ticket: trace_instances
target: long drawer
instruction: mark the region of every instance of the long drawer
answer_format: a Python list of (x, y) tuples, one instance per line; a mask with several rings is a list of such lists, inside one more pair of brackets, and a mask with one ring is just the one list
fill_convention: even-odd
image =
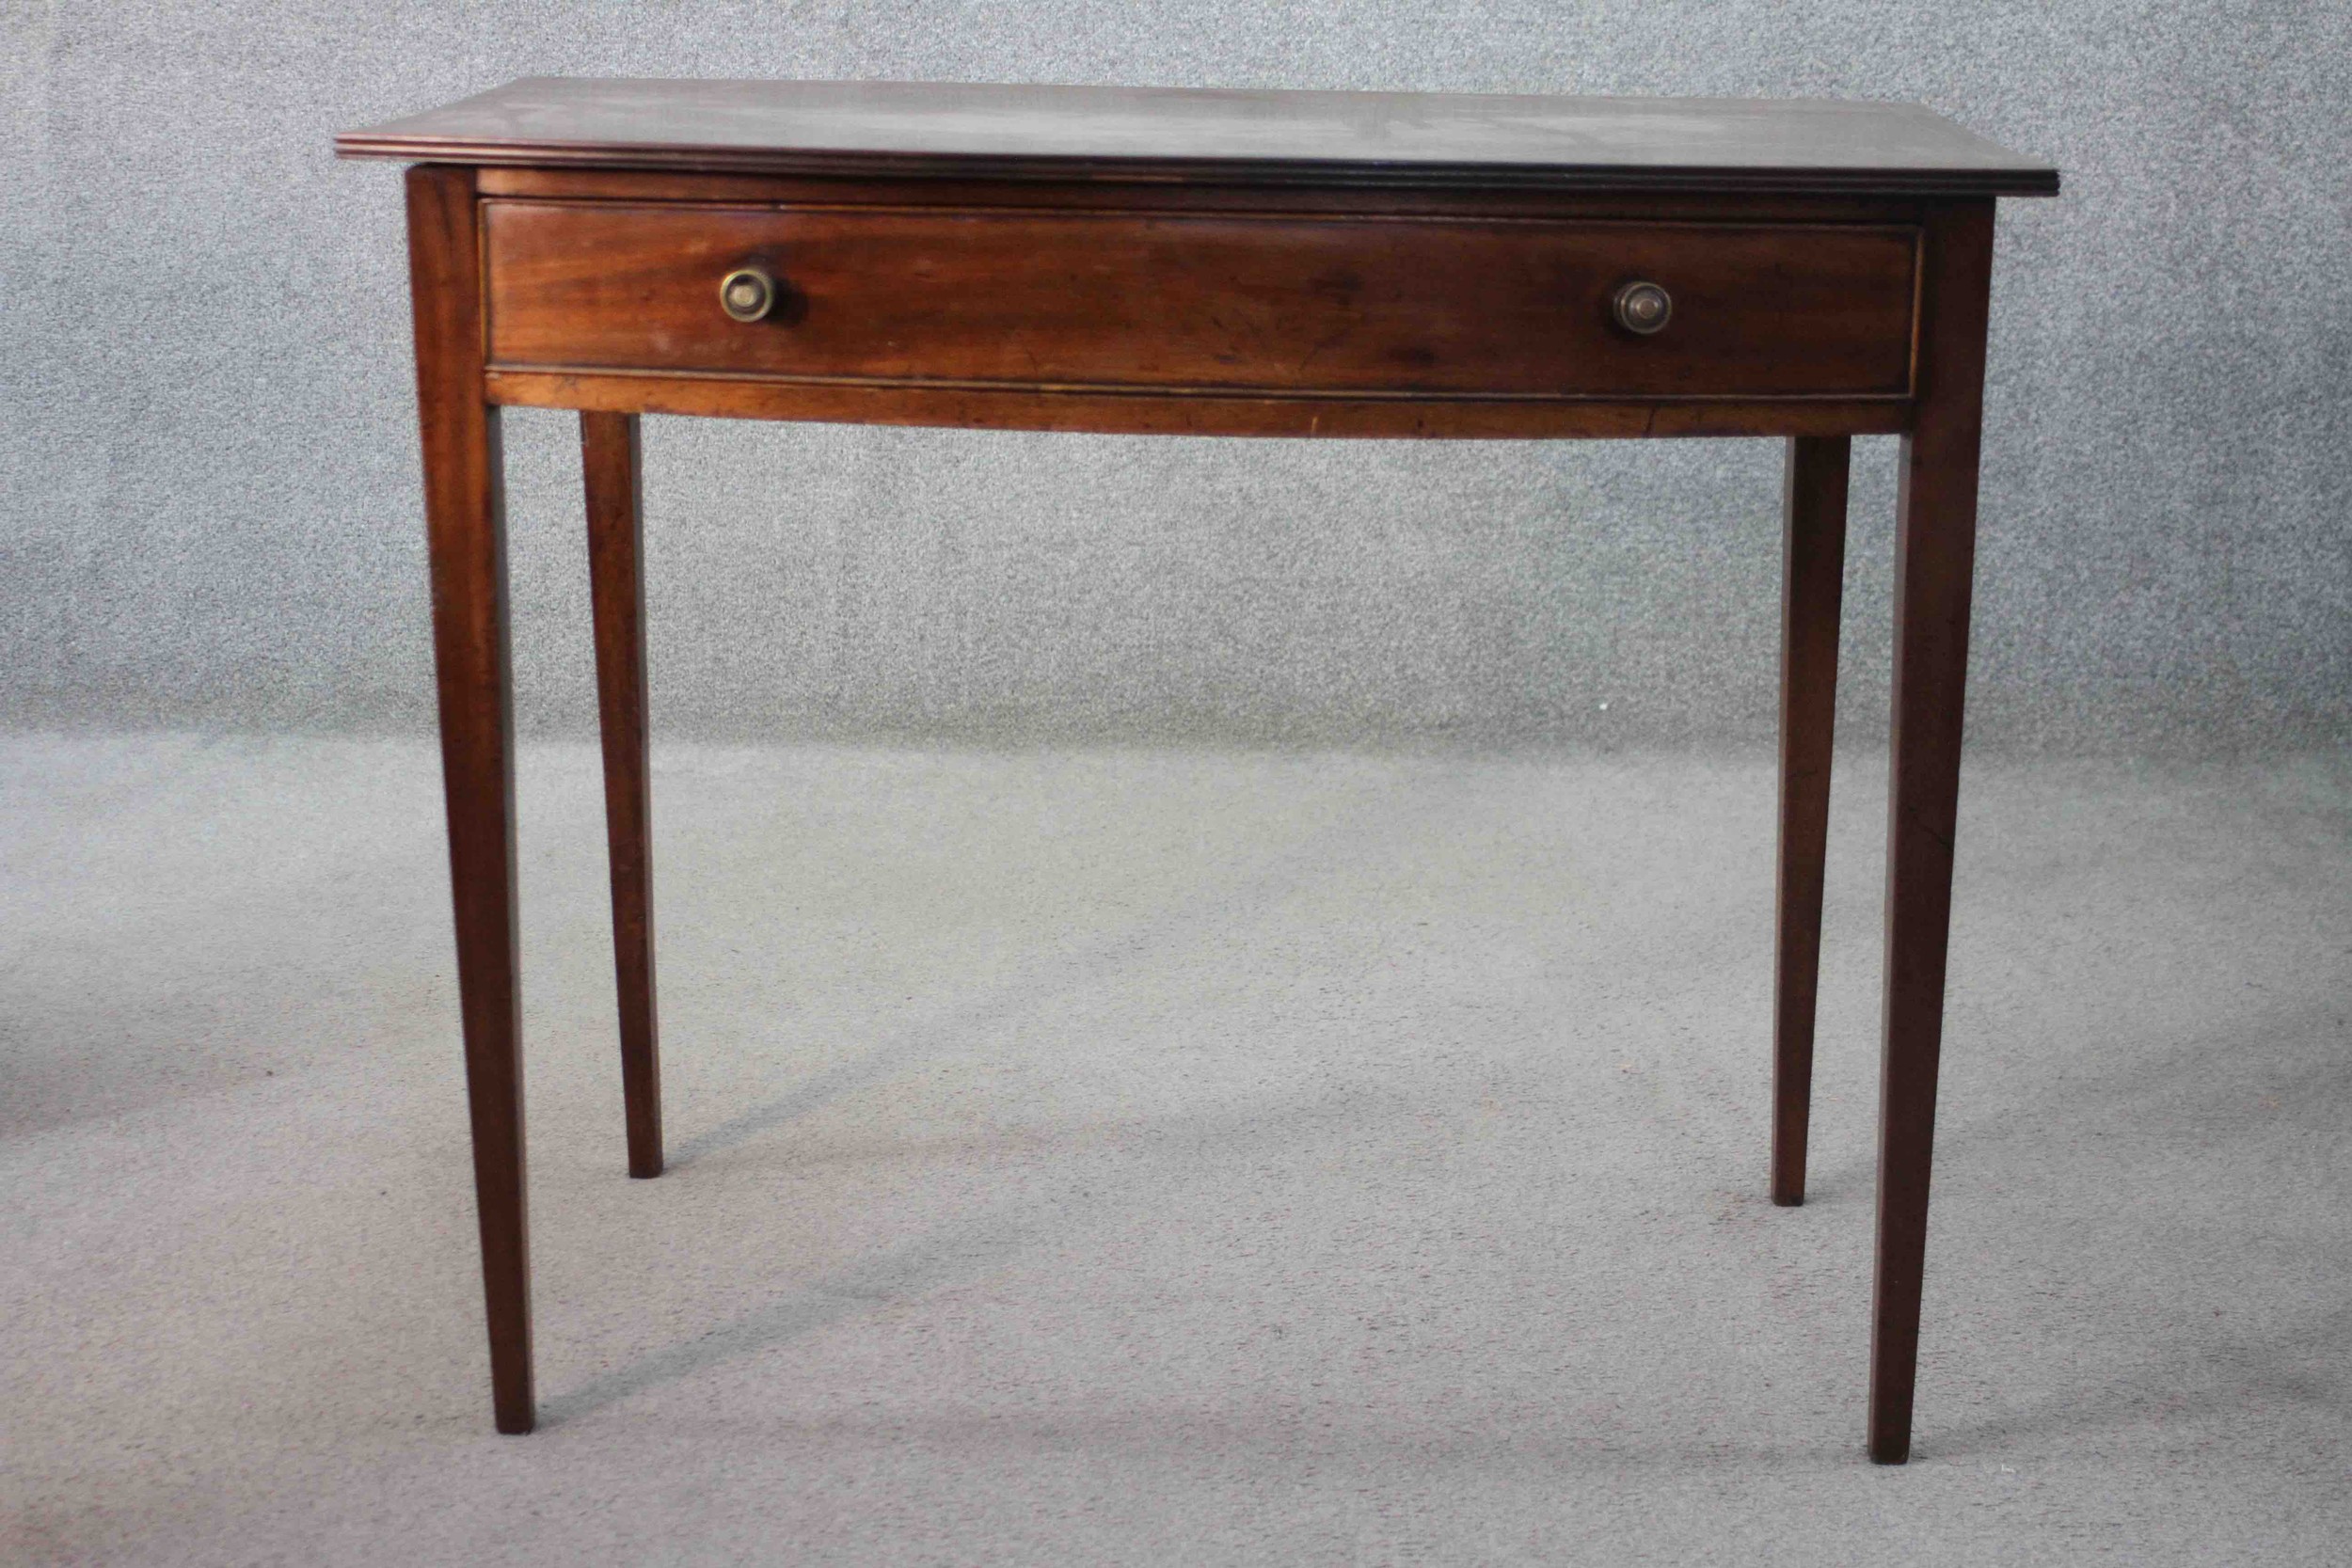
[[(1912, 391), (1918, 231), (1903, 226), (903, 207), (753, 206), (492, 199), (483, 204), (489, 366), (885, 384), (1366, 397), (1645, 398), (1904, 397)], [(722, 300), (722, 280), (746, 272), (772, 281), (772, 298), (757, 320), (736, 320)], [(1628, 315), (1627, 291), (1643, 283), (1641, 311)]]

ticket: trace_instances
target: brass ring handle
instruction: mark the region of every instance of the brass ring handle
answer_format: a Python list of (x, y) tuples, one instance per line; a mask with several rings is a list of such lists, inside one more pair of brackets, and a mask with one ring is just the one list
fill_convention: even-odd
[(737, 322), (751, 323), (764, 319), (773, 308), (778, 293), (774, 277), (762, 267), (747, 266), (728, 273), (721, 281), (719, 288), (720, 302), (725, 313)]
[(1648, 281), (1633, 281), (1624, 285), (1614, 294), (1613, 306), (1615, 320), (1625, 330), (1643, 336), (1655, 335), (1667, 325), (1673, 311), (1673, 300), (1663, 286)]

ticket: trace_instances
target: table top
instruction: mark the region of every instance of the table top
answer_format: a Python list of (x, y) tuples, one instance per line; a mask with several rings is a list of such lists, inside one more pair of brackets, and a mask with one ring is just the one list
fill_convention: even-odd
[(1849, 101), (1566, 97), (949, 84), (529, 78), (420, 114), (337, 136), (339, 154), (415, 161), (889, 177), (1192, 179), (1245, 183), (1534, 185), (1997, 196), (2056, 194), (2059, 175), (2048, 162), (2013, 153), (1918, 105)]

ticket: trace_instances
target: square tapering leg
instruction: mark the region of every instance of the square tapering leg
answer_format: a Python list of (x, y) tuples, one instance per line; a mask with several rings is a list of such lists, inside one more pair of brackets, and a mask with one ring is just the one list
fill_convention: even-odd
[(628, 1168), (632, 1178), (654, 1178), (663, 1172), (649, 834), (649, 767), (642, 557), (642, 467), (639, 419), (631, 414), (583, 412), (580, 416), (611, 879)]
[(1991, 200), (1944, 204), (1930, 214), (1923, 247), (1918, 404), (1901, 448), (1895, 575), (1895, 641), (1877, 1254), (1872, 1328), (1868, 1445), (1873, 1460), (1900, 1464), (1910, 1456), (1961, 760), (1993, 226)]
[(457, 957), (496, 1423), (501, 1433), (525, 1433), (534, 1425), (519, 1003), (510, 662), (500, 417), (484, 393), (474, 180), (470, 169), (421, 165), (406, 176), (411, 270), (439, 715)]
[(1773, 1051), (1773, 1108), (1770, 1196), (1777, 1205), (1798, 1206), (1804, 1199), (1834, 734), (1851, 438), (1794, 437), (1788, 442), (1784, 493), (1785, 536)]

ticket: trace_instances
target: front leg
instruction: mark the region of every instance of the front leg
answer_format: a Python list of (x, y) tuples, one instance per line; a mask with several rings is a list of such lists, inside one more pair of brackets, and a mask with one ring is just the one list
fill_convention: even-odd
[(1994, 208), (1990, 199), (1949, 203), (1931, 212), (1924, 236), (1918, 403), (1901, 447), (1896, 562), (1894, 673), (1878, 1231), (1868, 1424), (1870, 1456), (1881, 1463), (1903, 1463), (1910, 1452), (1962, 746)]
[(510, 667), (502, 479), (498, 410), (485, 401), (473, 171), (463, 167), (419, 165), (406, 175), (411, 269), (440, 728), (460, 991), (496, 1423), (501, 1433), (528, 1433), (535, 1420), (531, 1334), (520, 1035)]

